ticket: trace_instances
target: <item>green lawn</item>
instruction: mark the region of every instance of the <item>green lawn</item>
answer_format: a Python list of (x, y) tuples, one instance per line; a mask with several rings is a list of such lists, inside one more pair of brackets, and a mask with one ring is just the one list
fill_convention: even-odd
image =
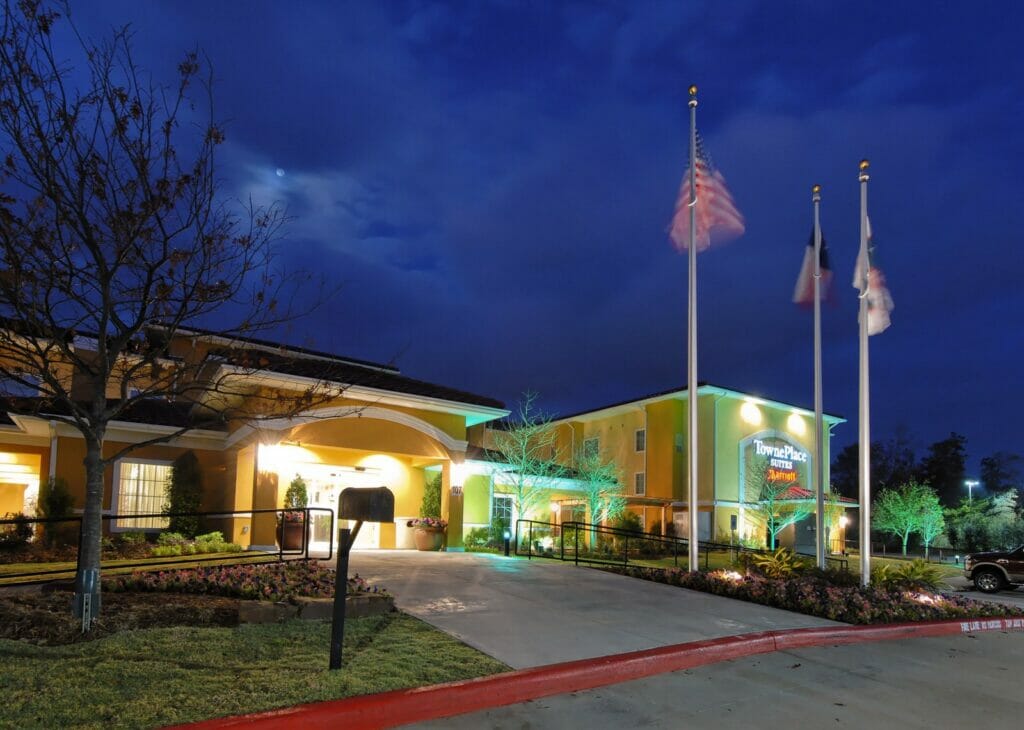
[[(155, 565), (154, 569), (179, 568), (190, 568), (202, 565), (213, 565), (225, 563), (256, 563), (278, 560), (276, 555), (254, 554), (248, 551), (241, 553), (213, 553), (200, 556), (193, 555), (156, 558), (139, 558), (101, 561), (104, 575), (112, 575), (129, 573), (135, 570), (146, 570), (146, 566), (130, 568), (118, 567), (128, 564), (135, 564), (151, 562)], [(73, 577), (76, 569), (76, 563), (72, 561), (41, 563), (34, 562), (26, 563), (0, 563), (0, 586), (10, 583), (21, 582), (26, 578), (7, 578), (8, 575), (32, 572), (61, 571), (41, 577), (40, 581), (58, 580)], [(197, 557), (207, 558), (202, 561), (197, 561)]]
[(328, 671), (330, 623), (295, 620), (284, 624), (244, 625), (234, 628), (168, 628), (126, 632), (95, 641), (63, 646), (41, 647), (0, 639), (0, 684), (4, 689), (4, 700), (0, 707), (0, 728), (146, 728), (305, 703), (482, 676), (509, 670), (505, 665), (402, 613), (347, 621), (343, 670)]

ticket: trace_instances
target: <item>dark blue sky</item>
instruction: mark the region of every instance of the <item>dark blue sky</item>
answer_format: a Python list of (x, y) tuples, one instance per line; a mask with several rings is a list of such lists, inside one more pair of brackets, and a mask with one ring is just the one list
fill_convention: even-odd
[(703, 380), (805, 406), (811, 404), (811, 316), (789, 302), (811, 224), (810, 185), (823, 184), (822, 220), (836, 272), (838, 305), (824, 313), (825, 408), (851, 419), (836, 431), (837, 447), (857, 439), (857, 299), (849, 284), (858, 241), (857, 161), (871, 158), (870, 209), (876, 245), (896, 304), (891, 330), (872, 338), (873, 435), (883, 437), (905, 424), (921, 448), (955, 429), (967, 436), (972, 463), (996, 449), (1021, 451), (1022, 287), (1024, 60), (1020, 35), (1024, 13), (1012, 2), (373, 2), (106, 2), (75, 4), (76, 20), (90, 36), (127, 22), (135, 29), (139, 61), (167, 81), (183, 51), (199, 45), (215, 68), (217, 114), (230, 122), (221, 171), (228, 193), (285, 202), (294, 218), (280, 249), (286, 261), (325, 272), (342, 285), (339, 295), (286, 333), (290, 341), (363, 358), (396, 362), (406, 374), (513, 401), (525, 389), (538, 390), (547, 410), (566, 413), (685, 384), (686, 259), (675, 252), (665, 233), (687, 157), (686, 86), (700, 84), (699, 128), (748, 223), (744, 237), (700, 257), (700, 375)]

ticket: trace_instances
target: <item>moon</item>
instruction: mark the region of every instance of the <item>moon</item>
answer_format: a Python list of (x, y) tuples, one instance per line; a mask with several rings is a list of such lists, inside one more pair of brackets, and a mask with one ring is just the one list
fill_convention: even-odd
[(276, 171), (276, 175), (279, 177), (284, 177), (285, 175), (285, 170), (282, 168), (277, 168)]

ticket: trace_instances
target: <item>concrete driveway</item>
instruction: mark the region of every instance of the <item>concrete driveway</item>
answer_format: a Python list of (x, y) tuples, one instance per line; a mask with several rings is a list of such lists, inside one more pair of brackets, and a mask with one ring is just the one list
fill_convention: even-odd
[(349, 571), (393, 591), (399, 608), (451, 634), (516, 669), (761, 630), (833, 625), (830, 621), (684, 589), (545, 560), (532, 561), (486, 554), (397, 551), (352, 551)]

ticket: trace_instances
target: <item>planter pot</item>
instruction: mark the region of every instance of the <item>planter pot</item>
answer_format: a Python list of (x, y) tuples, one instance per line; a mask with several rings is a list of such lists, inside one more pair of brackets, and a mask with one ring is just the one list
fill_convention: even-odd
[(424, 551), (436, 551), (440, 550), (443, 544), (445, 533), (444, 529), (418, 527), (414, 529), (414, 538), (417, 550)]
[(303, 539), (306, 527), (304, 519), (296, 521), (282, 521), (280, 525), (279, 537), (281, 542), (281, 549), (287, 551), (300, 551), (303, 546)]

